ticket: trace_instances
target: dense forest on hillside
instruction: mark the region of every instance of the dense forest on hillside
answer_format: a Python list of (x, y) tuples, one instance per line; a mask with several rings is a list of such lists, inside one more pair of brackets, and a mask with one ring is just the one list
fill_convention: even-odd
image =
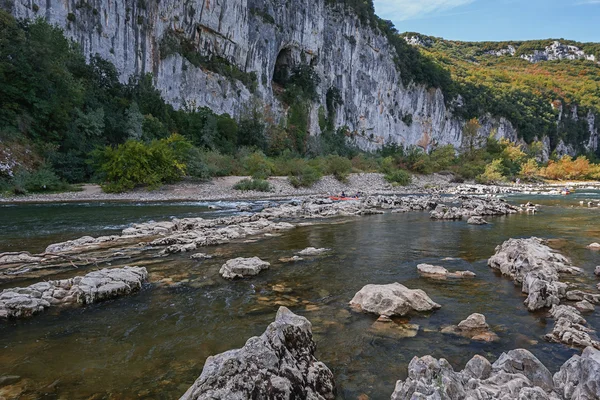
[[(549, 46), (554, 40), (522, 42), (457, 42), (405, 32), (402, 37), (419, 37), (429, 45), (418, 47), (422, 54), (435, 59), (451, 72), (454, 87), (448, 93), (459, 94), (464, 98), (464, 106), (455, 108), (456, 112), (468, 118), (480, 116), (489, 111), (492, 115), (506, 117), (516, 126), (521, 136), (528, 142), (545, 135), (549, 137), (554, 147), (560, 139), (577, 146), (580, 152), (584, 151), (580, 145), (590, 137), (586, 118), (589, 111), (600, 115), (600, 65), (592, 61), (580, 60), (566, 60), (531, 63), (518, 57)], [(566, 117), (557, 127), (559, 110), (562, 106), (565, 115), (572, 115), (572, 105), (577, 105), (578, 122)], [(596, 44), (585, 44), (569, 41), (560, 41), (584, 49), (589, 54), (594, 54), (600, 46)], [(515, 56), (506, 55), (500, 56), (485, 54), (491, 50), (506, 49), (510, 44), (516, 48)]]

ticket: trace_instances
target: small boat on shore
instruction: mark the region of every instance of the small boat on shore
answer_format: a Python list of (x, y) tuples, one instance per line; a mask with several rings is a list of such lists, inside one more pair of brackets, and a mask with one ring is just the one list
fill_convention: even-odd
[(358, 200), (358, 197), (345, 197), (333, 196), (329, 196), (329, 199), (333, 201), (345, 201)]

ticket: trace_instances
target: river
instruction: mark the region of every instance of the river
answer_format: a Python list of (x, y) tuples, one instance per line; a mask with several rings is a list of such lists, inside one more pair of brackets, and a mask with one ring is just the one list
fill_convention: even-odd
[[(372, 399), (389, 399), (397, 379), (405, 379), (411, 357), (429, 354), (447, 359), (458, 370), (476, 353), (494, 360), (504, 351), (519, 347), (529, 349), (553, 372), (577, 350), (542, 340), (554, 323), (544, 312), (528, 313), (519, 288), (486, 266), (494, 248), (508, 238), (536, 236), (555, 240), (551, 244), (587, 272), (583, 277), (571, 278), (579, 287), (596, 293), (593, 269), (600, 264), (600, 253), (584, 248), (591, 242), (600, 242), (600, 208), (581, 207), (579, 200), (600, 199), (599, 192), (581, 192), (569, 197), (509, 197), (510, 202), (521, 203), (530, 200), (542, 205), (539, 213), (490, 218), (490, 226), (470, 226), (466, 222), (432, 221), (427, 213), (417, 212), (334, 219), (299, 227), (275, 237), (203, 248), (215, 258), (196, 262), (186, 254), (128, 260), (127, 265), (146, 265), (152, 283), (135, 295), (83, 308), (50, 311), (30, 319), (0, 322), (0, 376), (19, 375), (32, 398), (109, 399), (149, 398), (164, 399), (178, 398), (196, 380), (207, 356), (242, 346), (249, 337), (261, 334), (273, 319), (280, 304), (312, 321), (318, 359), (326, 363), (334, 373), (340, 399), (354, 399), (364, 393)], [(41, 251), (50, 243), (83, 236), (116, 233), (133, 222), (195, 216), (211, 217), (236, 214), (235, 203), (93, 203), (77, 204), (0, 205), (0, 251)], [(350, 311), (348, 302), (365, 283), (383, 284), (394, 282), (422, 289), (443, 308), (428, 314), (414, 315), (404, 320), (420, 327), (416, 337), (408, 337), (371, 328), (377, 317)], [(476, 311), (483, 314), (501, 341), (494, 343), (479, 343), (440, 333), (440, 327), (457, 323)], [(240, 256), (258, 256), (272, 264), (271, 268), (250, 280), (224, 281), (218, 274), (219, 267), (228, 259)], [(423, 262), (441, 265), (451, 270), (471, 270), (478, 275), (474, 279), (438, 281), (419, 277), (415, 266)], [(331, 254), (291, 264), (277, 261), (309, 246), (332, 248)], [(600, 330), (600, 312), (586, 317), (591, 326)], [(61, 278), (86, 273), (81, 269), (56, 275)]]

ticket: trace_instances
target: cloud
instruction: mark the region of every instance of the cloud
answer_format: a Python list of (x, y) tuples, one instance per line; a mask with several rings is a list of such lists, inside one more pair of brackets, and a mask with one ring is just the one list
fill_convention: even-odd
[[(433, 14), (469, 4), (477, 0), (374, 0), (377, 13), (381, 18), (390, 20), (399, 21), (419, 18), (429, 14)], [(599, 0), (587, 0), (594, 2)]]

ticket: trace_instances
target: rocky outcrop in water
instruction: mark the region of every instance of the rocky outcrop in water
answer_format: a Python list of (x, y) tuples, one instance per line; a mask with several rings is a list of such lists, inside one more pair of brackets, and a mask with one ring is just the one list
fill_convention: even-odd
[(595, 337), (595, 331), (587, 326), (587, 322), (576, 308), (565, 305), (557, 305), (550, 310), (550, 314), (555, 320), (555, 324), (552, 331), (544, 337), (549, 341), (559, 343), (563, 343), (571, 346), (584, 347), (591, 346), (600, 349), (600, 342)]
[(566, 362), (553, 377), (548, 369), (529, 351), (522, 349), (513, 350), (502, 354), (497, 361), (492, 364), (486, 359), (477, 355), (470, 360), (462, 371), (456, 373), (450, 364), (444, 359), (437, 360), (430, 356), (416, 357), (410, 362), (408, 369), (408, 378), (404, 381), (398, 381), (394, 392), (391, 397), (392, 400), (426, 399), (437, 400), (476, 399), (511, 399), (560, 400), (564, 399), (587, 400), (600, 398), (600, 351), (588, 346), (581, 356), (576, 355)]
[(86, 305), (117, 297), (124, 296), (141, 289), (142, 285), (148, 278), (148, 272), (144, 267), (125, 267), (124, 268), (104, 269), (86, 274), (85, 276), (55, 281), (40, 282), (24, 288), (12, 288), (3, 290), (0, 294), (0, 318), (19, 318), (32, 316), (54, 306), (67, 306), (79, 304)]
[(232, 279), (248, 277), (258, 275), (261, 271), (269, 268), (270, 263), (264, 261), (257, 257), (247, 258), (241, 258), (241, 257), (227, 261), (221, 268), (219, 272), (224, 279)]
[(561, 300), (579, 301), (584, 300), (597, 300), (596, 295), (578, 291), (567, 291), (567, 284), (559, 281), (559, 273), (579, 274), (583, 272), (580, 268), (574, 267), (567, 258), (547, 246), (544, 241), (538, 238), (510, 239), (496, 248), (496, 254), (487, 261), (491, 268), (500, 270), (502, 274), (511, 277), (515, 283), (522, 283), (522, 292), (528, 294), (525, 304), (531, 312), (542, 308), (551, 307), (550, 314), (555, 320), (555, 324), (551, 333), (544, 337), (549, 341), (582, 347), (592, 346), (600, 348), (600, 343), (595, 337), (595, 331), (587, 326), (587, 322), (576, 308), (560, 304)]
[(467, 223), (471, 225), (487, 225), (488, 223), (483, 217), (477, 216), (473, 216), (468, 219)]
[(567, 285), (559, 281), (559, 273), (581, 274), (582, 270), (571, 265), (570, 260), (548, 247), (543, 240), (534, 237), (527, 239), (510, 239), (496, 248), (496, 253), (488, 260), (488, 264), (491, 268), (499, 270), (502, 274), (510, 277), (517, 284), (521, 284), (523, 293), (529, 294), (524, 304), (532, 311), (559, 304), (561, 298), (565, 298)]
[(260, 337), (250, 338), (243, 348), (229, 351), (208, 358), (200, 376), (180, 400), (221, 399), (297, 399), (334, 400), (336, 392), (333, 375), (326, 365), (315, 358), (316, 346), (312, 338), (311, 323), (305, 318), (294, 314), (285, 307), (280, 307), (275, 320)]
[(430, 214), (432, 219), (445, 220), (460, 220), (465, 219), (481, 223), (482, 218), (477, 218), (473, 219), (474, 217), (491, 216), (499, 216), (517, 213), (522, 210), (517, 207), (511, 205), (502, 200), (490, 198), (489, 199), (464, 197), (459, 199), (463, 203), (459, 206), (453, 206), (441, 203), (437, 205), (435, 209)]
[(433, 301), (423, 290), (418, 289), (412, 290), (398, 283), (384, 285), (366, 285), (357, 293), (350, 302), (351, 307), (361, 311), (389, 317), (395, 315), (402, 316), (415, 311), (419, 312), (430, 311), (441, 308), (441, 306)]
[(458, 204), (476, 212), (493, 209), (500, 213), (513, 212), (507, 204), (494, 199), (478, 199), (474, 200), (469, 197), (441, 197), (437, 195), (428, 196), (370, 196), (356, 201), (334, 202), (327, 198), (312, 198), (280, 205), (269, 205), (263, 210), (250, 215), (244, 215), (213, 219), (193, 218), (175, 219), (168, 221), (135, 224), (123, 230), (121, 235), (104, 236), (96, 238), (87, 236), (77, 239), (50, 245), (43, 254), (35, 255), (27, 253), (0, 253), (0, 281), (28, 278), (36, 278), (63, 270), (77, 267), (94, 265), (119, 259), (126, 259), (148, 251), (158, 250), (161, 255), (167, 256), (171, 254), (191, 252), (201, 247), (228, 243), (241, 240), (250, 236), (264, 236), (294, 228), (295, 224), (277, 221), (283, 219), (321, 219), (342, 216), (351, 217), (398, 211), (430, 211), (442, 204)]
[(470, 271), (462, 271), (450, 272), (445, 268), (440, 266), (436, 266), (427, 264), (419, 264), (417, 267), (418, 272), (423, 276), (432, 278), (436, 279), (457, 278), (471, 278), (476, 276), (476, 274)]

